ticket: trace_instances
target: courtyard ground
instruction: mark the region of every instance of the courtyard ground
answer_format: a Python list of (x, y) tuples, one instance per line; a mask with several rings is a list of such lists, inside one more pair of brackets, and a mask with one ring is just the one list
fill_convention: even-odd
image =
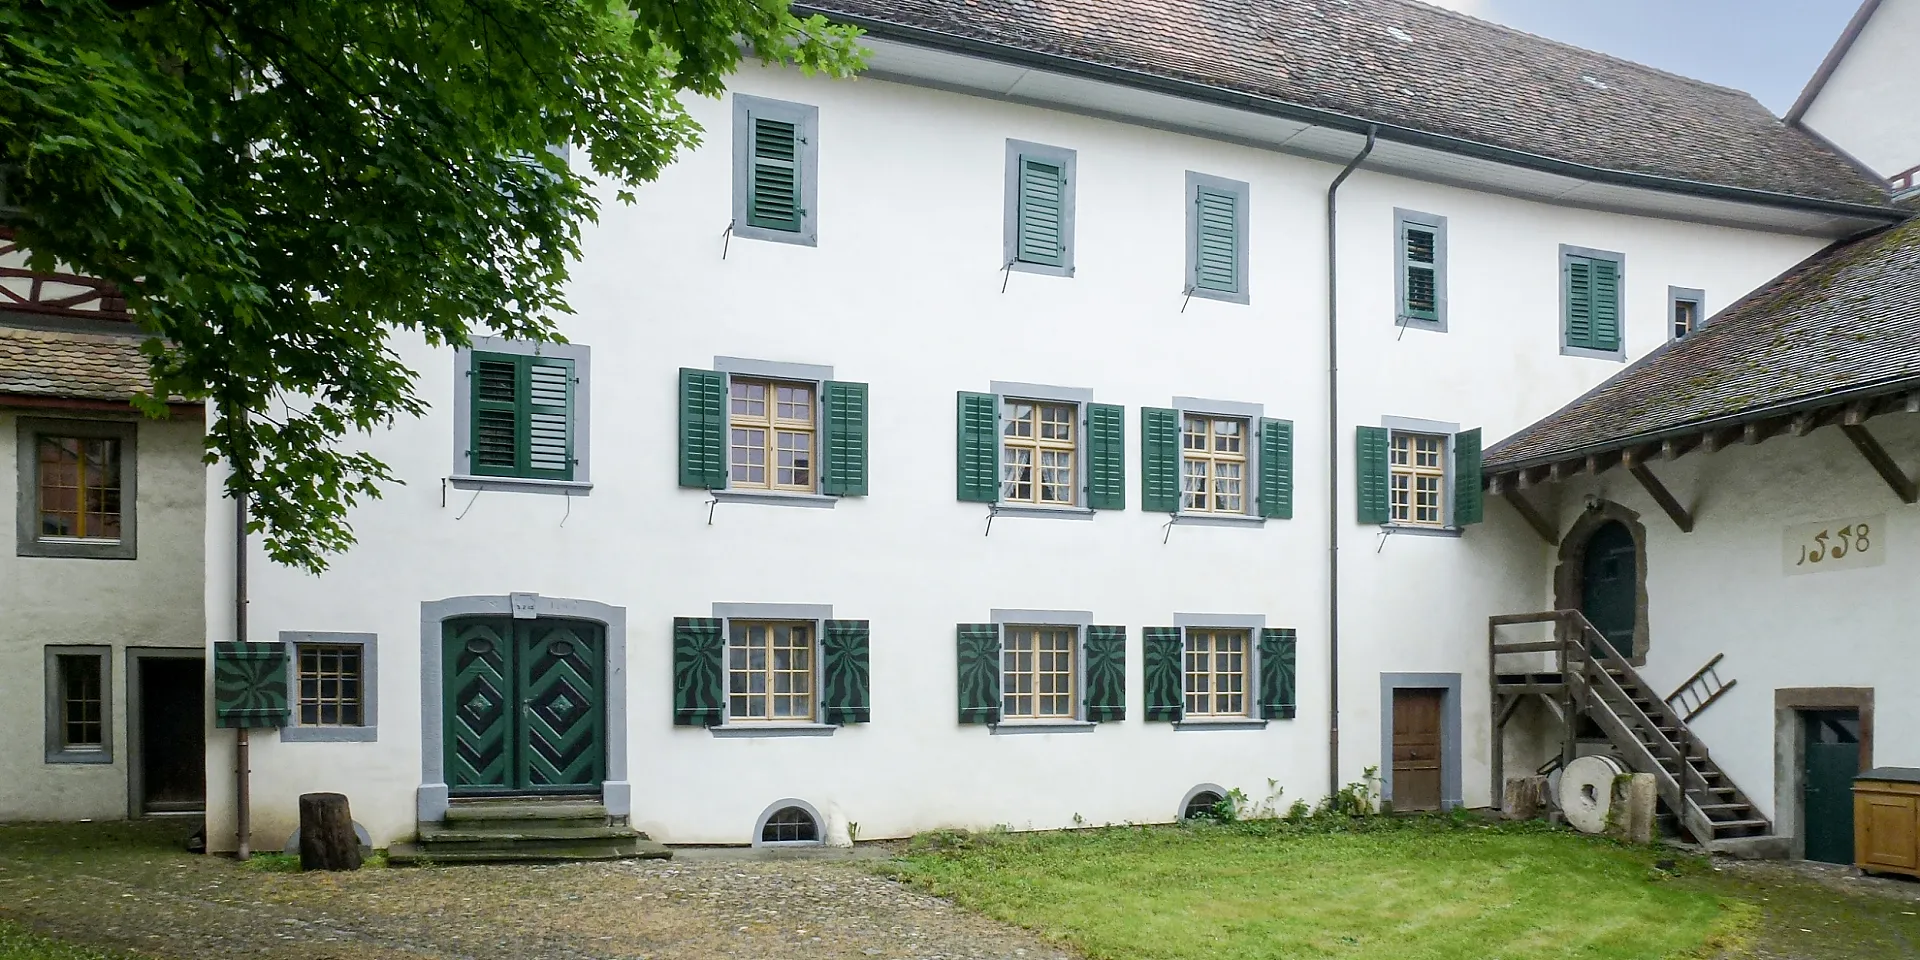
[(1631, 850), (1559, 832), (1432, 819), (1336, 833), (1261, 825), (1125, 828), (1042, 835), (936, 836), (908, 847), (863, 845), (862, 856), (746, 856), (734, 851), (687, 851), (667, 862), (365, 870), (352, 874), (298, 874), (283, 857), (248, 864), (184, 853), (185, 824), (0, 826), (0, 960), (446, 958), (537, 960), (748, 958), (940, 960), (1069, 960), (1073, 958), (1402, 958), (1739, 956), (1844, 960), (1920, 957), (1920, 883), (1856, 880), (1846, 871), (1705, 862), (1655, 850)]

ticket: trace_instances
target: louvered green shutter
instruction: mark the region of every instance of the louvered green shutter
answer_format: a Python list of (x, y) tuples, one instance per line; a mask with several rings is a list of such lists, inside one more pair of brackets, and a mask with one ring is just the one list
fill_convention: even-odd
[(1419, 224), (1403, 223), (1402, 251), (1405, 301), (1402, 305), (1403, 315), (1409, 318), (1432, 321), (1438, 318), (1437, 301), (1438, 295), (1437, 272), (1437, 233), (1434, 228)]
[(1296, 712), (1296, 631), (1290, 628), (1262, 628), (1259, 648), (1260, 666), (1260, 700), (1262, 716), (1268, 719), (1294, 719)]
[(518, 360), (515, 356), (475, 352), (471, 356), (470, 377), (470, 473), (477, 476), (517, 476), (519, 453), (524, 444), (524, 430), (520, 415), (522, 391)]
[(1178, 721), (1183, 717), (1184, 695), (1182, 666), (1183, 646), (1180, 628), (1171, 627), (1148, 627), (1143, 630), (1143, 658), (1145, 689), (1145, 718), (1149, 721)]
[(1088, 404), (1088, 413), (1088, 507), (1097, 510), (1124, 510), (1126, 505), (1124, 460), (1124, 406), (1109, 404)]
[(824, 472), (821, 489), (828, 495), (863, 496), (868, 495), (868, 385), (864, 383), (829, 381), (822, 385), (824, 420)]
[(1619, 264), (1612, 259), (1568, 254), (1564, 258), (1565, 281), (1566, 346), (1610, 352), (1620, 350), (1620, 287)]
[(705, 489), (720, 489), (726, 486), (726, 395), (725, 376), (720, 372), (682, 368), (679, 373), (679, 455), (679, 482), (681, 486)]
[(1196, 189), (1195, 252), (1194, 280), (1196, 288), (1220, 292), (1240, 293), (1238, 237), (1238, 202), (1234, 193), (1199, 185)]
[(708, 618), (675, 618), (673, 636), (674, 724), (685, 726), (716, 726), (722, 724), (726, 712), (725, 695), (725, 644), (722, 637), (720, 620)]
[(1482, 522), (1484, 509), (1481, 445), (1481, 430), (1477, 428), (1457, 433), (1453, 439), (1454, 452), (1453, 475), (1453, 525), (1460, 526)]
[(800, 232), (804, 212), (801, 207), (800, 131), (795, 123), (750, 114), (749, 120), (752, 142), (748, 205), (748, 223), (753, 226), (789, 232)]
[(573, 423), (577, 389), (571, 359), (475, 352), (470, 361), (470, 470), (474, 475), (564, 480), (573, 479), (574, 447)]
[(1020, 262), (1064, 267), (1066, 242), (1064, 215), (1065, 191), (1065, 167), (1058, 163), (1023, 155), (1019, 159), (1018, 176), (1015, 259)]
[(1178, 410), (1148, 407), (1141, 410), (1142, 443), (1141, 447), (1142, 509), (1149, 512), (1177, 513), (1180, 505), (1180, 427)]
[(1618, 265), (1614, 261), (1597, 258), (1591, 261), (1592, 275), (1592, 347), (1597, 350), (1616, 351), (1620, 349), (1619, 318), (1620, 314)]
[(832, 724), (866, 723), (871, 720), (869, 681), (870, 623), (865, 620), (827, 620), (824, 625), (822, 644), (823, 721)]
[(522, 358), (521, 368), (525, 378), (525, 446), (522, 452), (521, 475), (537, 479), (572, 480), (575, 461), (573, 427), (576, 387), (572, 360), (531, 356)]
[(285, 644), (264, 642), (216, 642), (214, 652), (214, 711), (217, 728), (266, 728), (287, 726), (290, 716), (287, 657)]
[(1275, 519), (1291, 519), (1293, 511), (1293, 422), (1274, 419), (1262, 419), (1259, 423), (1259, 483), (1258, 504), (1260, 516)]
[(964, 501), (992, 503), (998, 500), (999, 488), (997, 399), (991, 394), (960, 392), (957, 398), (957, 449), (956, 453), (957, 499)]
[(957, 677), (959, 722), (963, 724), (996, 724), (1000, 721), (1001, 704), (1000, 653), (999, 630), (996, 624), (960, 624), (957, 628)]
[(1383, 524), (1389, 522), (1389, 431), (1385, 428), (1362, 426), (1356, 430), (1356, 494), (1358, 522), (1365, 524)]
[(1593, 281), (1591, 261), (1581, 257), (1568, 257), (1565, 265), (1566, 315), (1566, 346), (1593, 349)]
[(1123, 721), (1126, 715), (1125, 626), (1094, 626), (1086, 627), (1085, 654), (1085, 719), (1094, 722)]

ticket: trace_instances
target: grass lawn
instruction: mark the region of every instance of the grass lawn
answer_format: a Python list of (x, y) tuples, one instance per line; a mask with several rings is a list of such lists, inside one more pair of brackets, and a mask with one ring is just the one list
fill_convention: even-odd
[(0, 960), (124, 960), (128, 955), (105, 953), (56, 941), (34, 934), (24, 927), (0, 918)]
[[(1377, 819), (1341, 832), (1264, 820), (1240, 824), (1108, 828), (1071, 832), (922, 838), (894, 866), (902, 878), (995, 917), (1028, 927), (1102, 960), (1223, 960), (1337, 957), (1406, 960), (1492, 960), (1496, 958), (1620, 960), (1713, 955), (1739, 943), (1756, 918), (1755, 907), (1695, 879), (1709, 870), (1704, 861), (1663, 851), (1636, 849), (1531, 825), (1498, 825), (1472, 818)], [(1675, 860), (1672, 871), (1656, 870), (1655, 859)]]

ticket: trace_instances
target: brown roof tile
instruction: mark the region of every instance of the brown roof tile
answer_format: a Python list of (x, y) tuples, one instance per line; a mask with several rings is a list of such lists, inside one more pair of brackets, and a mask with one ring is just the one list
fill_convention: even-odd
[(124, 401), (151, 387), (147, 358), (139, 351), (145, 335), (0, 327), (0, 394), (55, 398)]

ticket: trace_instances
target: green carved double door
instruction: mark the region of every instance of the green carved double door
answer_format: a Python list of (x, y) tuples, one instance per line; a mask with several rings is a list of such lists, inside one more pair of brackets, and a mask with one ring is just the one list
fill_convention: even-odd
[(605, 637), (601, 624), (575, 620), (474, 617), (446, 621), (443, 636), (443, 690), (445, 773), (450, 791), (456, 795), (587, 792), (600, 786), (605, 772)]

